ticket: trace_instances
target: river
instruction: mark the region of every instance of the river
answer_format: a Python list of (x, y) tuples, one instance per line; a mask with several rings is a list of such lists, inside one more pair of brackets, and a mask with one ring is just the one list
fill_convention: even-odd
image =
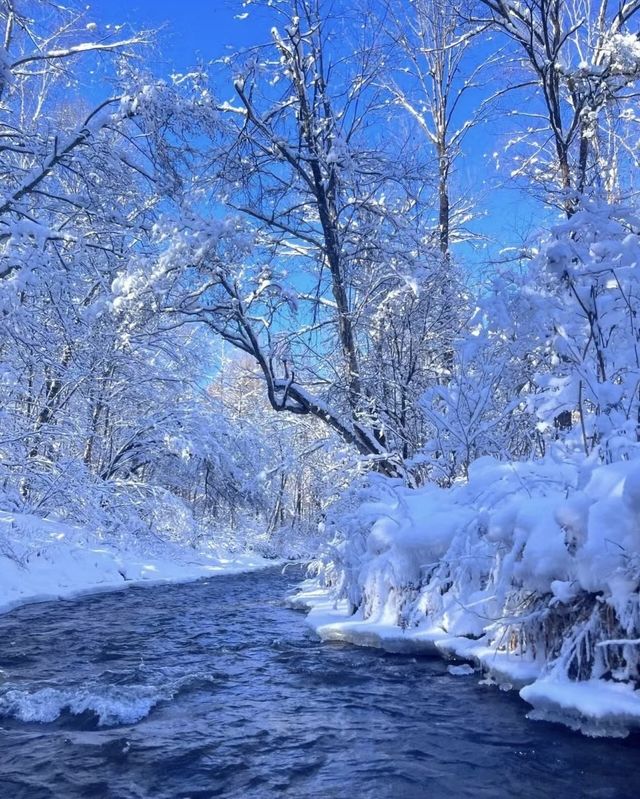
[(640, 737), (623, 740), (587, 739), (560, 726), (526, 720), (524, 703), (515, 695), (479, 683), (478, 676), (452, 676), (443, 661), (394, 655), (347, 645), (322, 644), (306, 629), (302, 615), (285, 607), (282, 600), (300, 578), (299, 571), (273, 571), (218, 577), (197, 583), (138, 588), (71, 601), (25, 606), (0, 618), (0, 797), (11, 799), (179, 799), (294, 797), (305, 799), (427, 799), (477, 797), (636, 799), (640, 794)]

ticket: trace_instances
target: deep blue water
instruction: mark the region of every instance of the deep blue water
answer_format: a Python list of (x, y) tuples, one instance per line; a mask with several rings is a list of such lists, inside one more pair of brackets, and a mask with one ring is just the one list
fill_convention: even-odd
[(478, 684), (477, 676), (453, 677), (443, 662), (319, 642), (305, 627), (302, 615), (284, 607), (281, 600), (299, 580), (299, 571), (274, 571), (218, 578), (188, 585), (141, 588), (76, 601), (31, 605), (0, 617), (0, 767), (0, 799), (35, 799), (87, 797), (98, 799), (204, 799), (210, 797), (295, 797), (319, 799), (480, 797), (637, 799), (640, 794), (640, 739), (590, 740), (559, 726), (526, 720), (526, 707), (516, 695)]

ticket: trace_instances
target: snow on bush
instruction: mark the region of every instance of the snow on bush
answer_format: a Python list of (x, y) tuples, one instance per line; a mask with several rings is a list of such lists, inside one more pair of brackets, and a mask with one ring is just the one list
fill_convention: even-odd
[(492, 653), (510, 653), (516, 661), (537, 664), (540, 674), (555, 682), (592, 680), (623, 683), (635, 691), (640, 675), (640, 606), (638, 590), (640, 579), (640, 462), (631, 461), (587, 468), (581, 460), (563, 460), (552, 454), (538, 463), (501, 462), (485, 456), (471, 464), (468, 482), (446, 489), (431, 485), (414, 491), (376, 475), (353, 491), (343, 507), (335, 507), (329, 520), (336, 536), (324, 563), (339, 597), (347, 596), (361, 619), (398, 625), (409, 633), (422, 629), (441, 630), (444, 636), (472, 639)]

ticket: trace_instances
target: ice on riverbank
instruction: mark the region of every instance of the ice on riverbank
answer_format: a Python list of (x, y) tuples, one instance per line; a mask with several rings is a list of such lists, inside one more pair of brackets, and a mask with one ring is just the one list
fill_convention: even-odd
[(300, 591), (287, 598), (288, 606), (307, 613), (306, 622), (322, 640), (350, 643), (357, 646), (375, 647), (387, 652), (441, 657), (457, 662), (446, 670), (454, 676), (470, 676), (479, 671), (486, 682), (507, 690), (519, 690), (521, 698), (534, 708), (527, 713), (530, 719), (561, 723), (590, 737), (625, 737), (631, 730), (640, 728), (640, 692), (628, 683), (616, 683), (601, 679), (574, 681), (545, 675), (545, 664), (528, 659), (515, 652), (501, 651), (480, 641), (465, 637), (451, 638), (438, 629), (402, 629), (390, 623), (385, 624), (352, 616), (345, 600), (336, 600), (330, 588), (324, 588), (311, 581), (303, 585)]
[(30, 515), (0, 512), (0, 613), (24, 604), (123, 588), (131, 585), (190, 581), (221, 574), (235, 573), (269, 567), (275, 563), (256, 554), (224, 553), (212, 548), (194, 548), (160, 540), (150, 536), (143, 542), (126, 546), (103, 540), (85, 529), (62, 522), (43, 519)]
[[(503, 688), (523, 689), (522, 696), (534, 707), (532, 718), (553, 718), (589, 734), (640, 727), (640, 705), (637, 700), (640, 676), (640, 467), (633, 460), (603, 466), (551, 458), (537, 463), (503, 463), (485, 457), (471, 466), (468, 482), (446, 490), (430, 485), (415, 491), (375, 476), (351, 493), (327, 518), (336, 535), (319, 568), (321, 582), (329, 589), (321, 603), (315, 602), (307, 620), (321, 638), (374, 646), (385, 649), (439, 654), (480, 667), (490, 680)], [(595, 692), (602, 698), (598, 708), (610, 706), (610, 712), (595, 712), (587, 698)]]
[(534, 708), (528, 715), (531, 719), (560, 722), (591, 737), (625, 737), (631, 729), (640, 727), (640, 691), (635, 689), (628, 683), (617, 683), (609, 680), (595, 679), (577, 682), (544, 677), (520, 690), (520, 696)]

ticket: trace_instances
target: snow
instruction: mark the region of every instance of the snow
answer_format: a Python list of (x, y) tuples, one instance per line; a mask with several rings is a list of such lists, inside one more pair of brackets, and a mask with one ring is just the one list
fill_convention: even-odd
[(168, 582), (186, 582), (214, 576), (267, 568), (277, 563), (255, 554), (226, 553), (206, 548), (195, 549), (189, 546), (159, 540), (151, 537), (143, 544), (109, 542), (85, 529), (57, 521), (21, 514), (0, 512), (0, 613), (25, 604), (67, 598), (105, 591), (119, 590), (134, 585), (151, 585)]
[(543, 678), (520, 690), (520, 696), (535, 708), (528, 717), (538, 720), (561, 720), (567, 725), (592, 737), (610, 736), (623, 737), (628, 734), (630, 728), (640, 727), (640, 692), (628, 684), (595, 679), (577, 682), (568, 680), (562, 681)]
[(453, 676), (468, 676), (474, 674), (475, 670), (467, 664), (462, 664), (455, 666), (457, 665), (448, 666), (447, 672)]
[[(428, 230), (418, 233), (413, 222), (426, 212), (419, 195), (392, 167), (370, 170), (373, 118), (363, 116), (355, 137), (341, 137), (344, 97), (355, 103), (372, 76), (344, 65), (313, 109), (300, 108), (301, 91), (284, 91), (274, 107), (259, 85), (290, 85), (320, 68), (320, 50), (333, 38), (310, 32), (283, 5), (271, 57), (251, 56), (233, 83), (242, 106), (222, 100), (204, 68), (172, 76), (170, 83), (113, 63), (119, 96), (97, 106), (80, 126), (58, 118), (59, 60), (65, 58), (67, 89), (83, 78), (82, 57), (143, 45), (143, 39), (84, 41), (86, 34), (68, 27), (63, 9), (14, 31), (0, 51), (0, 78), (7, 135), (7, 196), (0, 202), (4, 243), (0, 385), (0, 611), (27, 602), (163, 581), (182, 581), (270, 565), (271, 561), (198, 544), (204, 526), (229, 548), (264, 545), (263, 552), (302, 552), (314, 545), (316, 519), (351, 482), (322, 525), (332, 537), (321, 560), (318, 586), (308, 585), (290, 604), (309, 610), (308, 622), (322, 638), (400, 651), (422, 651), (472, 663), (500, 686), (518, 687), (537, 713), (555, 714), (571, 725), (635, 724), (640, 667), (640, 363), (638, 323), (640, 240), (635, 210), (604, 198), (624, 194), (634, 165), (627, 158), (634, 114), (632, 83), (640, 74), (640, 40), (628, 29), (631, 12), (573, 23), (569, 9), (558, 54), (529, 65), (537, 82), (540, 64), (558, 78), (558, 114), (580, 122), (563, 160), (550, 153), (557, 124), (522, 108), (534, 121), (525, 130), (508, 132), (516, 169), (571, 214), (540, 214), (541, 239), (502, 250), (515, 265), (477, 271), (462, 253), (435, 257)], [(44, 686), (33, 709), (29, 697), (12, 694), (12, 714), (27, 718), (86, 707), (86, 694), (52, 695)], [(340, 262), (326, 271), (326, 247), (313, 236), (322, 204), (317, 181), (337, 190), (341, 205), (324, 234), (339, 244)], [(542, 6), (525, 23), (513, 1), (496, 16), (520, 45), (544, 14)], [(235, 117), (248, 145), (238, 170), (210, 170), (221, 148), (236, 140)], [(99, 715), (143, 713), (155, 697), (107, 697)], [(403, 106), (435, 142), (426, 110), (396, 87), (387, 100)], [(210, 358), (213, 332), (258, 369)], [(452, 205), (451, 242), (477, 234), (460, 232), (474, 214)], [(364, 473), (375, 464), (420, 489)], [(450, 143), (458, 142), (473, 120), (452, 120)], [(260, 196), (265, 207), (223, 214)], [(366, 251), (368, 268), (350, 274)], [(308, 318), (297, 300), (312, 302)], [(133, 156), (139, 134), (147, 145)], [(366, 456), (344, 455), (343, 444)], [(462, 71), (463, 89), (475, 85)], [(34, 56), (33, 41), (47, 44)]]
[(404, 653), (437, 654), (436, 642), (443, 631), (427, 629), (407, 632), (390, 623), (373, 622), (366, 620), (345, 620), (339, 609), (333, 612), (319, 612), (316, 608), (309, 613), (307, 622), (322, 640), (347, 642), (360, 646), (378, 648), (391, 653)]
[(314, 583), (305, 583), (299, 592), (287, 598), (288, 607), (308, 612), (306, 622), (322, 640), (351, 643), (356, 645), (382, 649), (392, 653), (408, 653), (412, 652), (436, 654), (435, 641), (442, 635), (442, 631), (424, 629), (420, 630), (404, 631), (389, 621), (374, 621), (370, 619), (354, 618), (349, 613), (348, 603), (344, 600), (335, 600), (331, 589), (321, 587)]
[(484, 457), (470, 467), (468, 482), (444, 489), (429, 485), (416, 490), (376, 477), (328, 515), (328, 526), (336, 535), (319, 570), (320, 585), (307, 584), (297, 606), (309, 609), (307, 621), (321, 639), (376, 647), (391, 651), (438, 655), (472, 665), (503, 689), (516, 689), (539, 712), (590, 734), (621, 734), (640, 724), (637, 687), (640, 664), (640, 602), (638, 598), (637, 554), (640, 541), (640, 476), (637, 462), (628, 461), (605, 465), (566, 459), (560, 464), (555, 454), (536, 463), (501, 462)]
[(610, 60), (610, 67), (613, 74), (619, 74), (627, 76), (636, 74), (640, 68), (640, 44), (637, 37), (634, 33), (615, 33), (604, 43), (603, 50)]
[(467, 649), (466, 656), (471, 657), (484, 671), (491, 678), (503, 688), (515, 688), (527, 685), (538, 676), (541, 670), (541, 664), (522, 656), (515, 652), (503, 651), (498, 651), (492, 646), (474, 646)]

